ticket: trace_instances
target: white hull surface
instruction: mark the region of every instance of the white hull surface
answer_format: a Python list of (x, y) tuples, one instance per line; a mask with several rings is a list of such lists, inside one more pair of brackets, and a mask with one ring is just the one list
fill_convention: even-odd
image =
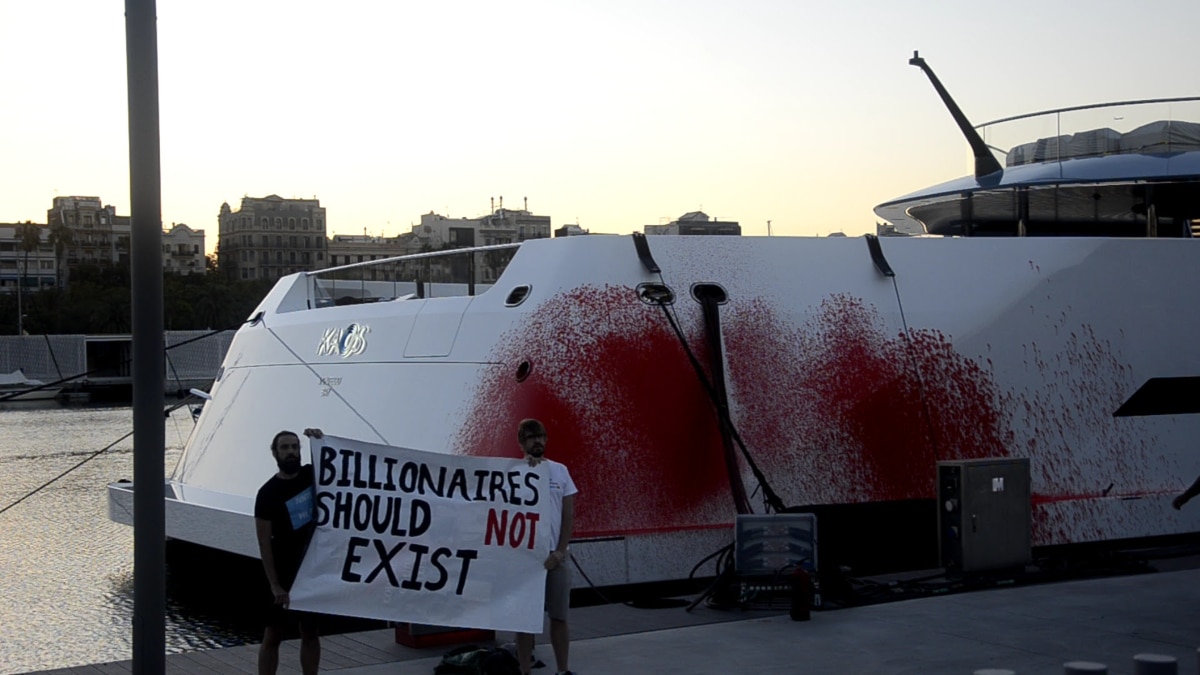
[[(755, 462), (787, 506), (883, 503), (934, 499), (937, 460), (1028, 456), (1032, 467), (1035, 547), (1200, 531), (1200, 510), (1173, 511), (1169, 501), (1200, 472), (1200, 414), (1114, 417), (1113, 413), (1149, 378), (1200, 376), (1200, 318), (1191, 295), (1200, 285), (1200, 241), (1156, 239), (1024, 238), (998, 239), (897, 238), (880, 241), (895, 278), (879, 273), (862, 238), (652, 237), (648, 240), (687, 342), (705, 368), (710, 361), (700, 304), (690, 294), (694, 284), (718, 284), (729, 296), (719, 313), (731, 417)], [(549, 426), (548, 454), (568, 465), (579, 488), (575, 554), (595, 583), (610, 584), (684, 578), (701, 558), (731, 541), (735, 512), (715, 408), (660, 307), (641, 301), (636, 288), (661, 281), (640, 263), (631, 237), (588, 236), (526, 242), (492, 289), (473, 297), (407, 299), (311, 309), (312, 275), (283, 278), (260, 306), (261, 320), (240, 329), (169, 486), (168, 536), (255, 556), (252, 496), (276, 467), (267, 447), (276, 430), (320, 427), (331, 434), (438, 452), (517, 456), (516, 425), (524, 417), (539, 417)], [(129, 485), (113, 485), (113, 517), (120, 520)], [(509, 291), (524, 284), (532, 289), (523, 304), (505, 306)], [(755, 477), (739, 459), (747, 493), (755, 492)], [(339, 337), (335, 349), (317, 353), (329, 330)]]

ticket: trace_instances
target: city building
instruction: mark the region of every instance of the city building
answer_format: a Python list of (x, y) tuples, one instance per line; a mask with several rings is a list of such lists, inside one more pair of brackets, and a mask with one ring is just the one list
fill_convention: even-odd
[(527, 208), (527, 199), (524, 208), (517, 210), (504, 208), (502, 196), (497, 209), (493, 199), (491, 212), (484, 216), (472, 219), (462, 218), (454, 219), (431, 212), (421, 216), (421, 222), (411, 230), (428, 250), (438, 250), (442, 248), (470, 247), (514, 243), (537, 238), (549, 238), (551, 234), (551, 217), (531, 214)]
[(128, 265), (130, 260), (130, 240), (131, 226), (130, 217), (116, 215), (114, 206), (104, 205), (98, 196), (67, 196), (53, 198), (52, 207), (47, 213), (47, 223), (58, 259), (57, 263), (61, 273), (60, 284), (67, 285), (71, 270), (83, 265)]
[(202, 274), (206, 271), (205, 250), (205, 235), (203, 230), (194, 229), (182, 223), (172, 224), (170, 231), (164, 231), (162, 237), (163, 265), (164, 271), (179, 274)]
[(567, 224), (554, 229), (554, 236), (557, 237), (573, 236), (586, 235), (590, 234), (589, 230), (582, 228), (577, 224)]
[(262, 279), (274, 280), (295, 272), (327, 268), (326, 210), (317, 199), (285, 199), (275, 194), (262, 198), (243, 197), (239, 210), (233, 212), (227, 202), (222, 204), (219, 212), (218, 268), (230, 278), (239, 280)]
[(359, 235), (333, 235), (327, 245), (327, 250), (330, 267), (377, 260), (406, 255), (420, 252), (422, 244), (413, 234), (408, 233), (393, 237)]
[[(523, 209), (505, 209), (502, 196), (497, 207), (494, 198), (491, 204), (492, 209), (489, 214), (473, 219), (462, 218), (454, 219), (431, 212), (421, 216), (421, 224), (412, 228), (412, 233), (421, 244), (421, 250), (428, 251), (519, 243), (531, 239), (551, 237), (551, 217), (531, 214), (527, 207), (527, 199)], [(429, 273), (435, 278), (460, 281), (472, 275), (476, 283), (491, 283), (498, 278), (512, 256), (512, 251), (499, 250), (486, 252), (474, 258), (474, 275), (467, 274), (466, 259), (440, 259), (432, 263), (434, 267)]]
[[(57, 270), (53, 246), (50, 241), (48, 225), (28, 223), (0, 223), (0, 292), (7, 293), (15, 292), (20, 283), (27, 290), (33, 290), (55, 286)], [(26, 240), (26, 231), (32, 235)]]
[(739, 223), (732, 221), (720, 221), (712, 218), (700, 211), (687, 213), (676, 220), (664, 225), (644, 225), (644, 234), (649, 235), (726, 235), (741, 236), (741, 229)]
[(911, 236), (907, 233), (897, 229), (894, 224), (885, 222), (876, 222), (876, 235), (880, 237), (895, 236)]

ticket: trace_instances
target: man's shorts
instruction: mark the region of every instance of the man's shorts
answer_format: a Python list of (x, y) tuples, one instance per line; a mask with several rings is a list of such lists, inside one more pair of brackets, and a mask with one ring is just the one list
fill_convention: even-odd
[(569, 554), (555, 568), (547, 572), (545, 595), (545, 609), (551, 619), (561, 621), (567, 621), (570, 601), (571, 575), (568, 565), (569, 559)]

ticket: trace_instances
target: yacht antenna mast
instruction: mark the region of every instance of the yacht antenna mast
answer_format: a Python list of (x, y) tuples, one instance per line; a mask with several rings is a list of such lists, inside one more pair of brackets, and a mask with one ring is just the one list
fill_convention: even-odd
[(964, 114), (937, 77), (918, 52), (914, 51), (913, 57), (909, 60), (909, 64), (921, 68), (928, 77), (965, 137), (973, 152), (975, 160), (975, 175), (977, 179), (997, 172), (1002, 172), (1002, 167), (988, 148), (976, 129), (970, 123)]

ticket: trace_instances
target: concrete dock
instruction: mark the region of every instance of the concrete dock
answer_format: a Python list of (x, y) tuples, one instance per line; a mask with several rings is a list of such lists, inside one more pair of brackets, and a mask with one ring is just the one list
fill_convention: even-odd
[[(689, 613), (682, 608), (641, 609), (617, 604), (572, 609), (571, 668), (581, 675), (761, 673), (967, 675), (986, 669), (1010, 670), (1022, 675), (1063, 673), (1066, 662), (1085, 661), (1106, 664), (1110, 674), (1135, 673), (1134, 655), (1149, 653), (1175, 657), (1180, 675), (1198, 673), (1197, 650), (1200, 645), (1200, 568), (997, 588), (811, 613), (810, 621), (791, 621), (782, 602), (777, 608), (759, 607), (750, 611), (715, 609), (702, 604)], [(396, 644), (392, 629), (323, 637), (322, 672), (344, 675), (429, 675), (447, 647), (413, 649)], [(166, 672), (179, 674), (254, 673), (257, 645), (168, 655)], [(130, 661), (45, 671), (44, 675), (90, 675), (132, 672)], [(298, 673), (298, 641), (287, 641), (281, 653), (280, 673)], [(553, 674), (553, 656), (545, 639), (540, 637), (535, 654), (550, 665), (534, 673)], [(500, 634), (498, 642), (511, 641), (511, 634)]]

